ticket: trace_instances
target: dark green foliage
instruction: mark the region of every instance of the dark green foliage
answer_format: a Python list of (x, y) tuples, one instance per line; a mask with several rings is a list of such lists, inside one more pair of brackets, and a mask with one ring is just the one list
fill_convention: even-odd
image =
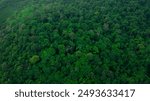
[[(0, 22), (0, 83), (105, 83), (150, 83), (150, 43), (150, 4), (150, 0), (36, 0), (22, 0), (22, 2), (18, 0), (11, 0), (10, 5), (6, 5), (5, 2), (10, 0), (0, 0), (0, 5), (11, 7), (16, 3), (21, 5), (13, 11), (17, 13), (12, 12), (11, 16), (4, 17), (6, 12), (4, 8), (1, 7), (0, 18), (4, 18)], [(22, 4), (25, 7), (20, 7)]]

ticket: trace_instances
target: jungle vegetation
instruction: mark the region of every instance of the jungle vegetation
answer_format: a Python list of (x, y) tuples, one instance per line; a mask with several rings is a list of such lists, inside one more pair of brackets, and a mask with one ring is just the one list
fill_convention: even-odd
[(36, 83), (65, 84), (63, 83), (76, 84), (104, 84), (108, 83), (113, 84), (128, 83), (126, 84), (140, 83), (145, 84), (150, 82), (150, 0), (0, 0), (0, 83), (26, 83), (24, 84)]

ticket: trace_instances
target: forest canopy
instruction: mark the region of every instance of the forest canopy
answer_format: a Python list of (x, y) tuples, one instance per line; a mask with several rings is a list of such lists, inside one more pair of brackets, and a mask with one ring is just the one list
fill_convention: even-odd
[(150, 83), (150, 33), (150, 0), (0, 0), (0, 83), (75, 83), (75, 84), (82, 83), (99, 83), (103, 84), (110, 83)]

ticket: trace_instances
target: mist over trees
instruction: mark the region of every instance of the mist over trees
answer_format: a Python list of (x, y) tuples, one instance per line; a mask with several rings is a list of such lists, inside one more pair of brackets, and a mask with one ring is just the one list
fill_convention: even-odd
[(150, 83), (150, 12), (150, 0), (0, 0), (0, 83), (103, 83), (101, 84), (110, 83)]

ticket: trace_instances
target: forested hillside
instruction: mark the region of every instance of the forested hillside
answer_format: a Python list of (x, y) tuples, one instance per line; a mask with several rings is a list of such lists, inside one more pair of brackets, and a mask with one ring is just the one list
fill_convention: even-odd
[(150, 0), (0, 0), (0, 83), (100, 83), (104, 84), (109, 83), (150, 83), (150, 12)]

